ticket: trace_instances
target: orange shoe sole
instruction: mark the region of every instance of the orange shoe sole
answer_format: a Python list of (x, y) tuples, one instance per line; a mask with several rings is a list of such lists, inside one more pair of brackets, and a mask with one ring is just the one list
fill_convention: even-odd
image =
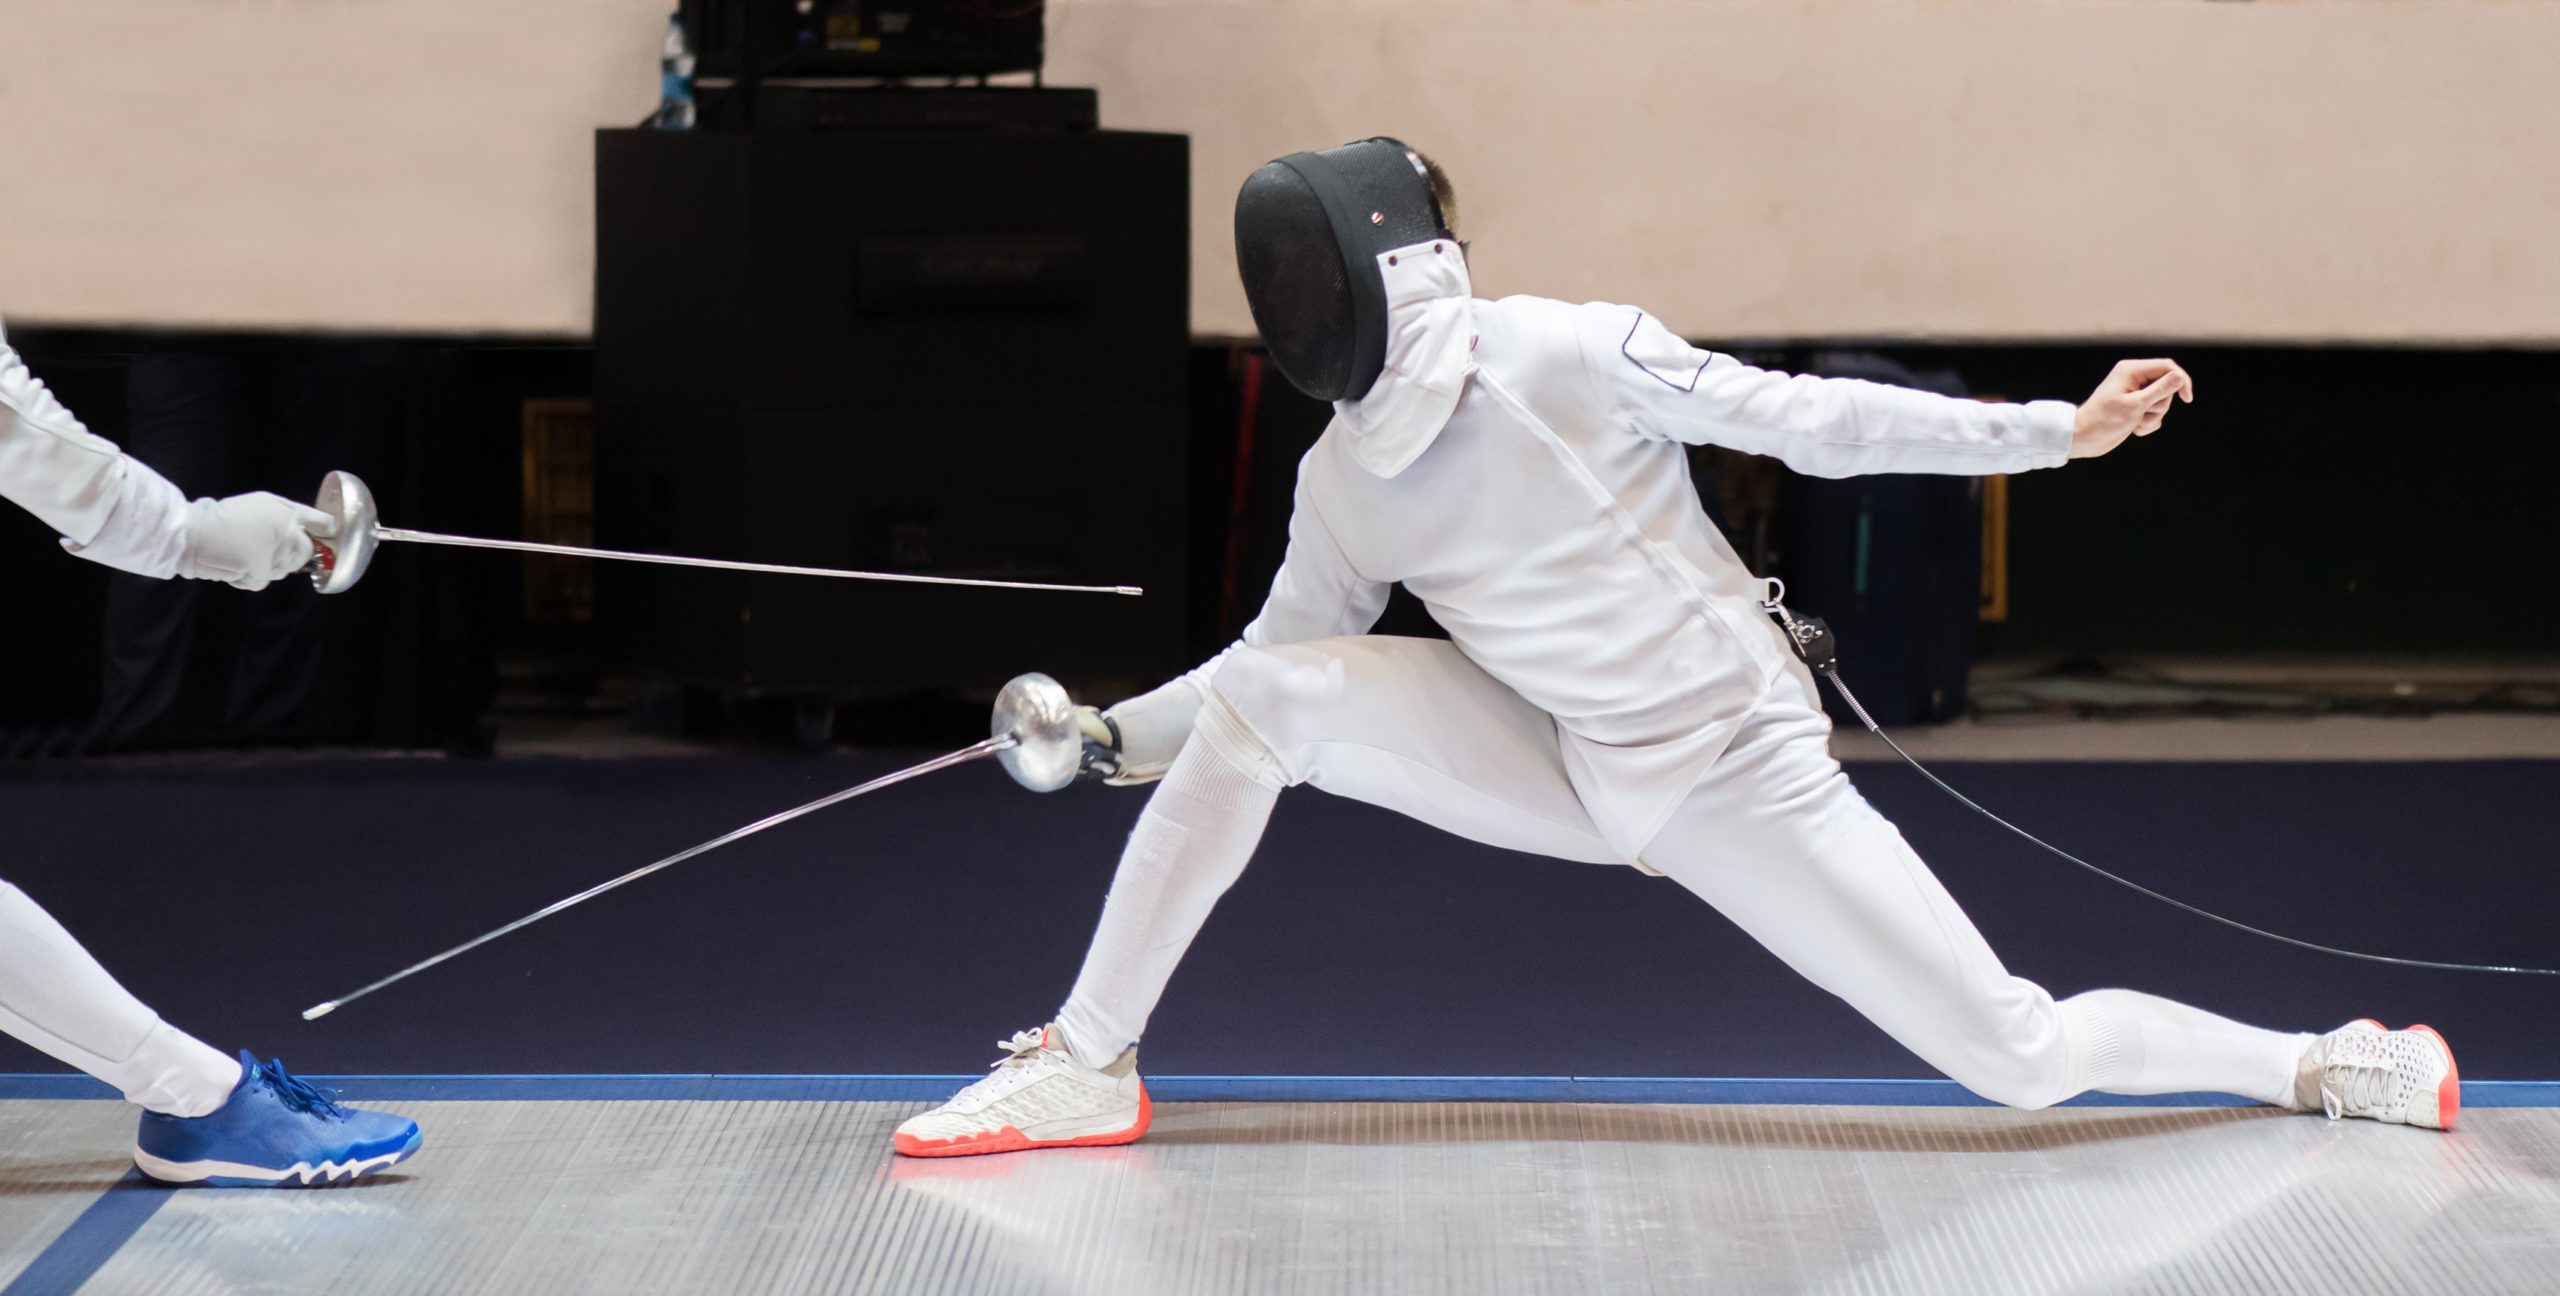
[(909, 1157), (952, 1157), (985, 1155), (1043, 1148), (1113, 1146), (1134, 1142), (1146, 1133), (1152, 1122), (1152, 1101), (1142, 1085), (1137, 1120), (1126, 1130), (1062, 1140), (1032, 1140), (1010, 1125), (984, 1134), (943, 1140), (925, 1140), (902, 1133), (894, 1135), (895, 1152)]
[(2454, 1125), (2461, 1109), (2459, 1074), (2450, 1045), (2432, 1028), (2423, 1024), (2411, 1026), (2410, 1030), (2425, 1033), (2435, 1040), (2445, 1051), (2448, 1069), (2437, 1090), (2439, 1129), (2450, 1130)]

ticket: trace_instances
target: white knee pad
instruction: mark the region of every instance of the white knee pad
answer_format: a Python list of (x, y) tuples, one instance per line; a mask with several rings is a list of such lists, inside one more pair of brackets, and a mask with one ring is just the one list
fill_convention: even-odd
[(2013, 979), (2007, 991), (2024, 998), (1982, 1038), (1962, 1041), (1941, 1064), (1949, 1075), (1975, 1094), (2001, 1105), (2024, 1110), (2038, 1110), (2057, 1104), (2085, 1090), (2089, 1041), (2086, 1024), (2031, 983)]
[(1227, 761), (1262, 786), (1275, 791), (1304, 782), (1304, 774), (1281, 754), (1291, 746), (1291, 734), (1312, 713), (1318, 714), (1327, 691), (1324, 658), (1241, 645), (1231, 650), (1218, 668), (1195, 723), (1195, 736), (1210, 743)]

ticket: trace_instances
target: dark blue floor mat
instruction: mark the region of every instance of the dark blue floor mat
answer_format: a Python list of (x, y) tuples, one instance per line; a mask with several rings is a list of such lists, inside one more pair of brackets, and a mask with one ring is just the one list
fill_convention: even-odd
[[(22, 767), (0, 782), (0, 873), (48, 906), (165, 1018), (225, 1049), (247, 1046), (313, 1073), (949, 1073), (984, 1065), (998, 1036), (1045, 1019), (1067, 990), (1142, 791), (1080, 787), (1043, 798), (1019, 790), (989, 763), (889, 790), (694, 861), (520, 933), (313, 1024), (297, 1011), (596, 881), (903, 762), (903, 754), (852, 757), (466, 762), (414, 759)], [(1490, 851), (1369, 808), (1304, 790), (1285, 796), (1261, 855), (1203, 932), (1149, 1033), (1147, 1069), (1164, 1074), (1361, 1074), (1923, 1076), (1928, 1070), (1667, 880)], [(2334, 764), (1975, 764), (1940, 771), (1996, 810), (2097, 862), (2196, 903), (2315, 940), (2431, 958), (2560, 963), (2560, 883), (2546, 861), (2560, 815), (2560, 762)], [(2149, 989), (2264, 1025), (2316, 1031), (2364, 1014), (2441, 1028), (2474, 1079), (2560, 1077), (2560, 980), (2403, 971), (2303, 953), (2208, 925), (2068, 868), (1971, 816), (1897, 766), (1854, 767), (1862, 788), (1934, 865), (2014, 969), (2063, 994), (2100, 985)], [(0, 1072), (59, 1068), (0, 1039)]]

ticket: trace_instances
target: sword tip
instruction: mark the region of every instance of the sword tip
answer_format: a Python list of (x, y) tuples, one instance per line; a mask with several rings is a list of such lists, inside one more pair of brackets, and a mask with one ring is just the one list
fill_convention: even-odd
[(302, 1019), (308, 1021), (317, 1019), (335, 1010), (340, 1005), (336, 1000), (317, 1005), (305, 1010), (301, 1014)]
[(1142, 596), (1144, 591), (1140, 586), (1115, 586), (1113, 592), (1120, 595), (1131, 596)]

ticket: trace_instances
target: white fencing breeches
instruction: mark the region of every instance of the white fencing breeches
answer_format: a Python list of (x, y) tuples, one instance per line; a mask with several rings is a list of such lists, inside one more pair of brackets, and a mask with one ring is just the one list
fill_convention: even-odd
[(222, 1106), (240, 1078), (239, 1063), (167, 1024), (117, 983), (60, 924), (15, 886), (0, 880), (0, 1031), (116, 1087), (130, 1100), (152, 1110), (183, 1117), (201, 1116)]
[[(1828, 727), (1808, 673), (1784, 674), (1721, 758), (1646, 849), (1644, 862), (1702, 897), (1801, 974), (1846, 1001), (1919, 1057), (1982, 1096), (2014, 1106), (2041, 1107), (2091, 1089), (2120, 1093), (2225, 1092), (2293, 1107), (2297, 1067), (2310, 1037), (2258, 1029), (2163, 999), (2126, 990), (2098, 990), (2058, 1003), (2036, 984), (2011, 975), (1896, 829), (1858, 795), (1827, 750)], [(1230, 652), (1181, 758), (1194, 783), (1276, 789), (1301, 783), (1390, 809), (1484, 844), (1587, 862), (1624, 862), (1602, 839), (1566, 779), (1554, 720), (1481, 671), (1447, 642), (1364, 636)], [(1188, 897), (1182, 905), (1119, 904), (1120, 881), (1062, 1022), (1107, 1021), (1118, 1043), (1139, 1036), (1165, 979), (1111, 976), (1130, 950), (1150, 950), (1166, 975), (1249, 853), (1269, 810), (1263, 802), (1221, 838), (1219, 850), (1148, 855), (1149, 892)], [(1143, 816), (1122, 869), (1127, 876), (1149, 824)], [(1199, 834), (1196, 796), (1179, 803)]]

